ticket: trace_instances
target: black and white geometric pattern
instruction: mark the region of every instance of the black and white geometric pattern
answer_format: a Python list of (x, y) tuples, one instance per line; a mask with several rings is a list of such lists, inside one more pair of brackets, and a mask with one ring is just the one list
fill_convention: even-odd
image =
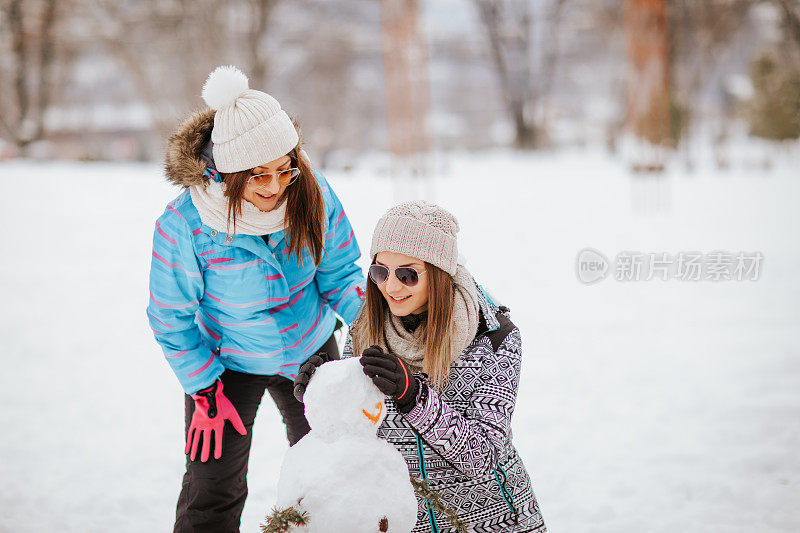
[[(534, 495), (530, 478), (512, 442), (511, 421), (516, 399), (522, 354), (519, 330), (514, 326), (495, 352), (486, 333), (499, 327), (496, 308), (479, 293), (482, 318), (480, 332), (458, 361), (452, 364), (447, 384), (439, 394), (430, 387), (427, 400), (405, 415), (398, 413), (391, 399), (387, 399), (387, 416), (377, 434), (391, 443), (404, 455), (411, 475), (420, 477), (416, 435), (421, 437), (428, 482), (431, 488), (440, 492), (445, 503), (455, 509), (461, 519), (468, 523), (469, 531), (514, 533), (547, 531)], [(419, 501), (418, 520), (412, 533), (431, 532), (424, 501)], [(502, 480), (504, 476), (498, 465), (505, 471), (505, 488), (511, 496), (517, 513), (517, 522), (502, 493), (495, 474)], [(441, 533), (455, 532), (444, 517), (436, 517)], [(342, 356), (353, 356), (349, 337)]]

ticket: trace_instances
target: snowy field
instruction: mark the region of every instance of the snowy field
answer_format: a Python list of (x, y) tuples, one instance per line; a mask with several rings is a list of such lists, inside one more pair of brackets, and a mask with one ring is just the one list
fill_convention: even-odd
[[(462, 224), (461, 248), (475, 276), (507, 305), (522, 331), (525, 350), (522, 382), (513, 423), (515, 442), (531, 474), (546, 522), (553, 533), (800, 532), (800, 243), (800, 184), (797, 161), (786, 160), (770, 169), (682, 172), (679, 167), (659, 180), (632, 179), (619, 164), (594, 151), (525, 156), (507, 154), (453, 156), (426, 194), (457, 214)], [(149, 330), (145, 314), (153, 223), (177, 190), (165, 184), (158, 165), (70, 164), (0, 163), (0, 221), (5, 249), (1, 263), (3, 370), (0, 380), (0, 532), (170, 532), (184, 463), (182, 393)], [(587, 286), (576, 279), (576, 255), (589, 246), (612, 258), (621, 251), (660, 252), (700, 251), (761, 252), (764, 257), (758, 281), (618, 281), (612, 278)], [(243, 531), (255, 532), (272, 503), (286, 439), (277, 411), (267, 395), (255, 427)], [(393, 184), (363, 169), (327, 175), (352, 219), (362, 251), (367, 248), (374, 222), (393, 201)]]

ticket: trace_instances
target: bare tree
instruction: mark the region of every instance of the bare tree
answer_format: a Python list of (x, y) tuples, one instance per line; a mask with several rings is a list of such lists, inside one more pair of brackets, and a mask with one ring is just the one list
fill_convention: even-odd
[(800, 3), (796, 0), (775, 0), (782, 10), (786, 24), (796, 46), (800, 46)]
[(530, 15), (528, 2), (506, 2), (502, 0), (475, 0), (488, 36), (492, 60), (496, 69), (504, 102), (515, 129), (515, 145), (520, 148), (535, 148), (537, 131), (526, 108), (532, 94), (530, 82)]
[(150, 109), (154, 127), (159, 136), (163, 137), (172, 129), (176, 118), (197, 105), (198, 89), (204, 76), (218, 63), (226, 51), (224, 44), (230, 40), (223, 11), (226, 3), (208, 0), (165, 2), (129, 3), (110, 0), (75, 0), (82, 16), (95, 22), (91, 39), (119, 64), (124, 75), (128, 77), (137, 97)]
[(384, 73), (386, 88), (387, 125), (389, 134), (389, 147), (395, 157), (408, 159), (406, 163), (418, 172), (424, 173), (424, 154), (428, 152), (431, 144), (427, 124), (429, 110), (428, 55), (425, 41), (420, 32), (419, 19), (420, 3), (416, 0), (382, 0), (381, 5), (381, 25), (383, 34), (382, 41), (384, 49)]
[(31, 143), (42, 138), (45, 128), (44, 121), (46, 112), (50, 104), (52, 93), (52, 82), (55, 51), (55, 28), (57, 13), (55, 0), (44, 0), (40, 2), (24, 2), (20, 0), (12, 0), (3, 4), (3, 13), (7, 26), (10, 39), (10, 53), (11, 61), (9, 77), (12, 81), (8, 99), (3, 99), (2, 105), (4, 112), (0, 114), (0, 125), (6, 137), (22, 150)]
[(627, 40), (628, 78), (627, 103), (627, 126), (638, 137), (646, 139), (654, 145), (669, 144), (671, 140), (670, 129), (670, 106), (671, 100), (669, 66), (669, 47), (666, 0), (626, 0), (624, 12), (624, 22)]
[(692, 0), (670, 0), (668, 7), (670, 34), (670, 81), (677, 98), (688, 105), (697, 98), (697, 94), (704, 86), (712, 66), (720, 62), (724, 55), (732, 53), (730, 46), (731, 41), (747, 21), (747, 13), (752, 5), (752, 0), (711, 0), (704, 2), (696, 2)]
[(488, 38), (491, 58), (498, 76), (501, 92), (507, 112), (515, 128), (515, 144), (518, 148), (531, 149), (541, 144), (544, 132), (537, 120), (537, 108), (552, 86), (552, 75), (556, 65), (558, 36), (557, 27), (565, 0), (555, 0), (550, 4), (551, 9), (540, 14), (544, 19), (539, 27), (549, 27), (550, 31), (546, 37), (533, 35), (534, 20), (530, 2), (526, 0), (474, 0)]
[(253, 87), (263, 87), (268, 70), (268, 63), (262, 48), (270, 29), (271, 14), (280, 0), (249, 0), (245, 2), (210, 0), (180, 0), (168, 2), (128, 3), (111, 0), (73, 0), (81, 5), (84, 15), (96, 22), (93, 38), (119, 64), (141, 100), (150, 110), (157, 133), (163, 138), (172, 128), (176, 118), (197, 105), (202, 81), (215, 66), (226, 63), (236, 64), (248, 73)]
[(252, 13), (252, 25), (251, 29), (247, 34), (247, 48), (249, 52), (250, 74), (255, 86), (262, 86), (267, 82), (266, 78), (269, 66), (264, 55), (261, 50), (261, 46), (265, 37), (268, 33), (269, 24), (273, 10), (278, 3), (278, 0), (250, 0), (250, 6)]

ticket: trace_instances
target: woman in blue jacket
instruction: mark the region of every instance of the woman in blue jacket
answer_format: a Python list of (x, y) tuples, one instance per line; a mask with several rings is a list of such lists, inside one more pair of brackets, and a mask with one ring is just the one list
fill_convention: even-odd
[[(326, 359), (339, 357), (333, 333), (339, 314), (348, 324), (354, 318), (362, 302), (364, 277), (355, 262), (360, 255), (352, 228), (336, 195), (321, 174), (312, 170), (301, 148), (297, 128), (275, 99), (265, 93), (249, 89), (247, 78), (234, 67), (219, 67), (207, 78), (202, 96), (211, 109), (191, 116), (170, 138), (166, 161), (167, 179), (185, 188), (156, 221), (150, 275), (149, 322), (168, 362), (186, 393), (186, 471), (177, 508), (175, 531), (237, 531), (247, 491), (246, 476), (253, 422), (264, 391), (268, 390), (284, 418), (289, 444), (293, 444), (309, 431), (302, 404), (293, 397), (293, 381), (301, 364), (314, 354)], [(223, 430), (228, 419), (236, 431)]]

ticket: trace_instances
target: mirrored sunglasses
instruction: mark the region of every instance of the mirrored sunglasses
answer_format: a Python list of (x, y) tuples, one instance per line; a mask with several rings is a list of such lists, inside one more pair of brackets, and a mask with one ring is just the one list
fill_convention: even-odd
[(258, 188), (269, 186), (272, 182), (273, 176), (277, 178), (280, 185), (286, 187), (293, 183), (300, 176), (300, 171), (297, 167), (271, 173), (253, 174), (248, 179), (248, 183)]
[[(411, 287), (416, 285), (419, 280), (419, 275), (424, 274), (425, 270), (418, 271), (411, 267), (397, 267), (393, 269), (395, 277), (404, 285)], [(389, 276), (390, 270), (387, 266), (376, 264), (372, 264), (369, 268), (369, 277), (376, 285), (380, 285), (386, 282)]]

